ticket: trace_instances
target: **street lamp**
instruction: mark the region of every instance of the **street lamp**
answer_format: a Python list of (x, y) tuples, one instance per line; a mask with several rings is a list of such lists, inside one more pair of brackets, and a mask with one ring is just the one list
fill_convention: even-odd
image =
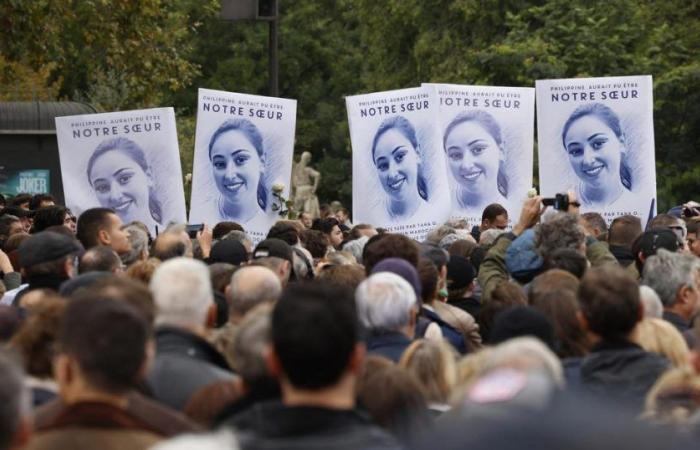
[(278, 35), (279, 17), (278, 0), (222, 0), (221, 19), (229, 21), (254, 20), (261, 21), (267, 21), (269, 25), (268, 48), (269, 95), (275, 97), (279, 97), (278, 80)]

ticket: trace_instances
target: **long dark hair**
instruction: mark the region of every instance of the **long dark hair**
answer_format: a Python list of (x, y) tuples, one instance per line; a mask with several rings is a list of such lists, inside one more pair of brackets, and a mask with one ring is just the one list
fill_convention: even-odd
[[(592, 115), (604, 122), (615, 134), (618, 139), (624, 144), (625, 142), (625, 137), (620, 124), (620, 121), (617, 115), (612, 109), (605, 105), (600, 103), (590, 103), (578, 107), (566, 121), (562, 130), (562, 142), (566, 150), (565, 138), (570, 128), (575, 121), (585, 116)], [(632, 184), (632, 176), (626, 158), (626, 153), (621, 153), (620, 176), (621, 182), (626, 189), (631, 190)]]
[[(413, 126), (407, 119), (402, 116), (395, 116), (386, 119), (381, 123), (376, 132), (372, 144), (372, 159), (376, 166), (375, 154), (376, 146), (379, 139), (384, 133), (392, 129), (396, 129), (409, 140), (414, 149), (418, 154), (420, 158), (419, 148), (415, 130)], [(419, 163), (417, 173), (417, 189), (421, 198), (428, 201), (428, 189), (426, 180), (423, 173), (422, 164)]]
[[(211, 153), (214, 143), (223, 133), (234, 130), (241, 131), (251, 143), (262, 161), (264, 157), (263, 138), (255, 124), (246, 119), (238, 118), (240, 119), (231, 119), (222, 123), (213, 134), (210, 140), (208, 148), (210, 162), (211, 160)], [(263, 211), (267, 209), (267, 190), (264, 185), (263, 178), (261, 175), (257, 188), (257, 200), (258, 204)]]
[[(95, 161), (104, 154), (110, 151), (120, 151), (128, 156), (140, 166), (144, 173), (149, 173), (153, 176), (143, 151), (136, 143), (129, 139), (121, 137), (106, 140), (100, 143), (91, 156), (88, 162), (87, 171), (88, 180), (92, 186), (91, 174)], [(163, 223), (162, 207), (155, 193), (155, 189), (153, 186), (149, 188), (149, 210), (152, 217), (157, 223)]]
[[(470, 121), (474, 121), (478, 123), (489, 133), (500, 148), (504, 150), (504, 143), (500, 126), (493, 116), (485, 111), (477, 110), (466, 111), (459, 114), (448, 124), (443, 137), (443, 148), (447, 152), (446, 142), (449, 135), (456, 126), (462, 123)], [(500, 159), (497, 176), (497, 186), (499, 193), (504, 197), (508, 196), (509, 182), (504, 165), (504, 162)]]

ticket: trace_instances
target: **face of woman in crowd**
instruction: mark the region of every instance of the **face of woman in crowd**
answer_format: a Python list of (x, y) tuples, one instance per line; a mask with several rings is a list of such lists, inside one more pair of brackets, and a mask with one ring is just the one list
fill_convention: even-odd
[(612, 130), (600, 119), (594, 115), (586, 115), (575, 120), (570, 127), (564, 139), (564, 144), (572, 167), (577, 176), (583, 183), (600, 188), (610, 187), (620, 183), (620, 173), (621, 155), (624, 150), (624, 145)]
[(404, 201), (414, 198), (418, 195), (417, 188), (418, 164), (418, 156), (416, 150), (408, 139), (397, 129), (390, 129), (381, 135), (376, 144), (374, 156), (380, 182), (384, 190), (393, 200)]
[(216, 139), (211, 151), (211, 159), (213, 170), (213, 174), (217, 187), (227, 201), (233, 203), (244, 203), (256, 198), (258, 185), (263, 167), (263, 163), (255, 148), (243, 132), (236, 130), (231, 130), (223, 133)]
[(122, 151), (116, 149), (105, 153), (95, 160), (90, 176), (90, 180), (98, 200), (103, 207), (111, 208), (125, 222), (136, 220), (146, 221), (150, 218), (149, 205), (149, 187), (153, 184), (151, 176), (144, 171), (139, 164)]
[(502, 151), (491, 134), (481, 125), (475, 121), (467, 121), (458, 124), (451, 130), (445, 141), (446, 150), (450, 171), (456, 182), (466, 191), (475, 194), (483, 194), (489, 191), (497, 192), (497, 178)]

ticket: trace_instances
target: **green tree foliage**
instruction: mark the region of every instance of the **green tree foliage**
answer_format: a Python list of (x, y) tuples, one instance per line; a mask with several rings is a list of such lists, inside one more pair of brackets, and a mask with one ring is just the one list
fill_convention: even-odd
[[(311, 150), (315, 166), (324, 172), (319, 194), (323, 200), (338, 199), (349, 206), (351, 194), (351, 156), (344, 96), (375, 91), (404, 88), (428, 82), (522, 86), (533, 86), (536, 79), (651, 74), (655, 85), (655, 126), (660, 210), (691, 197), (700, 198), (700, 169), (692, 162), (700, 142), (700, 2), (672, 0), (279, 0), (281, 16), (279, 40), (280, 96), (298, 99), (296, 151)], [(197, 87), (268, 95), (267, 22), (226, 22), (219, 20), (220, 0), (7, 0), (0, 3), (0, 65), (1, 99), (17, 97), (85, 99), (107, 110), (175, 105), (185, 174), (191, 171)]]
[[(23, 63), (35, 72), (41, 73), (47, 67), (51, 68), (47, 82), (58, 87), (57, 97), (84, 99), (105, 110), (158, 105), (165, 93), (187, 86), (196, 72), (196, 65), (189, 60), (191, 29), (186, 16), (176, 3), (164, 0), (9, 0), (0, 3), (0, 52), (7, 61)], [(14, 91), (19, 98), (26, 94), (21, 91)]]

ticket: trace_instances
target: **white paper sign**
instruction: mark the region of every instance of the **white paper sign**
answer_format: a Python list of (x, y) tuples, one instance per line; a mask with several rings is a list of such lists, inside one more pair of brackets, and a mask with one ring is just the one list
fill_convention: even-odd
[(617, 216), (628, 214), (640, 218), (643, 226), (656, 212), (656, 186), (653, 119), (652, 76), (628, 76), (581, 79), (539, 80), (536, 83), (537, 99), (539, 166), (541, 193), (549, 197), (569, 191), (574, 192), (582, 206), (581, 212), (599, 212), (609, 222)]
[(222, 221), (233, 221), (239, 223), (256, 243), (264, 239), (270, 227), (279, 219), (280, 200), (273, 193), (272, 186), (277, 183), (283, 185), (282, 197), (289, 198), (289, 192), (294, 143), (296, 112), (296, 100), (251, 95), (204, 89), (199, 89), (199, 94), (190, 214), (190, 223), (205, 223), (212, 226)]
[(90, 207), (105, 207), (113, 209), (123, 222), (139, 221), (145, 223), (153, 235), (157, 226), (160, 231), (170, 222), (184, 223), (185, 219), (185, 203), (174, 111), (170, 108), (149, 109), (73, 116), (56, 117), (56, 125), (59, 153), (66, 204), (77, 216)]
[(436, 90), (440, 104), (440, 124), (442, 149), (446, 159), (447, 173), (451, 192), (452, 208), (451, 215), (453, 219), (466, 219), (470, 226), (480, 225), (483, 210), (490, 204), (497, 203), (508, 210), (509, 224), (517, 221), (523, 203), (532, 184), (534, 125), (534, 88), (454, 85), (448, 84), (423, 84)]
[(445, 175), (445, 162), (440, 144), (437, 119), (438, 105), (436, 94), (432, 88), (413, 88), (407, 89), (346, 97), (353, 156), (353, 215), (355, 223), (365, 222), (392, 232), (401, 233), (421, 241), (428, 232), (448, 219), (450, 207), (449, 189)]

